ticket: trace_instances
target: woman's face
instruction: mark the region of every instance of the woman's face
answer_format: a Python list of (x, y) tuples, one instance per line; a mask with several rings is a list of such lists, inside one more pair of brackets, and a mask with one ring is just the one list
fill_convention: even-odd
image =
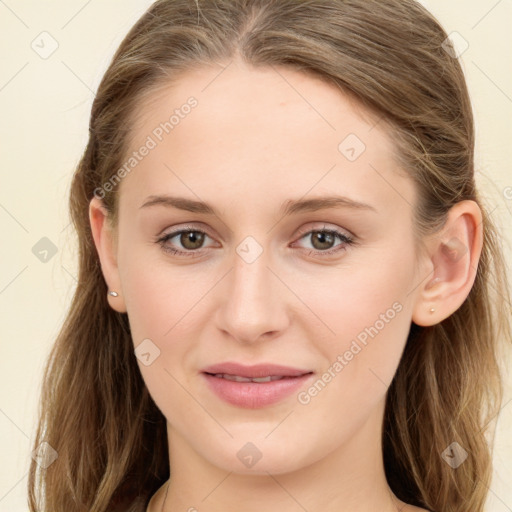
[[(398, 173), (387, 132), (331, 85), (289, 69), (253, 69), (234, 62), (223, 71), (205, 68), (184, 74), (177, 83), (157, 92), (141, 108), (120, 189), (117, 261), (122, 297), (127, 310), (140, 370), (152, 397), (168, 421), (169, 443), (177, 458), (195, 454), (223, 470), (245, 473), (288, 473), (336, 453), (377, 453), (386, 393), (397, 368), (410, 327), (418, 284), (427, 277), (426, 268), (417, 262), (413, 236), (412, 207), (416, 202), (412, 181)], [(244, 377), (287, 376), (272, 382), (233, 382), (233, 374)], [(265, 368), (258, 374), (252, 365), (281, 365), (289, 369)], [(172, 234), (187, 229), (193, 231), (188, 235)], [(233, 362), (245, 368), (222, 366)], [(319, 203), (322, 198), (340, 198)]]

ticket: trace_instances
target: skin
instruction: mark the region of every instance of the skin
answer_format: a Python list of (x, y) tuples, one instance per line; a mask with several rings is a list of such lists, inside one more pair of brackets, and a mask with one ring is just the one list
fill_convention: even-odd
[[(385, 479), (380, 438), (386, 393), (399, 364), (411, 323), (433, 325), (453, 313), (466, 298), (473, 284), (482, 244), (481, 213), (474, 201), (463, 201), (452, 208), (442, 231), (425, 239), (425, 252), (415, 246), (412, 207), (417, 199), (413, 183), (395, 164), (391, 132), (337, 89), (316, 78), (291, 69), (253, 68), (234, 60), (220, 75), (218, 67), (195, 69), (152, 95), (141, 107), (133, 125), (132, 150), (136, 150), (162, 121), (192, 95), (199, 103), (119, 184), (120, 206), (117, 232), (106, 221), (106, 211), (97, 197), (90, 202), (90, 222), (106, 282), (120, 296), (107, 298), (113, 310), (128, 313), (135, 348), (148, 337), (161, 353), (148, 367), (137, 360), (150, 394), (167, 419), (171, 476), (169, 491), (164, 505), (165, 485), (153, 497), (147, 511), (194, 510), (213, 512), (239, 509), (242, 502), (245, 512), (318, 510), (342, 512), (422, 510), (394, 498)], [(199, 373), (204, 366), (229, 360), (247, 364), (272, 362), (313, 371), (317, 380), (350, 347), (353, 340), (397, 303), (401, 309), (308, 404), (299, 403), (296, 393), (274, 405), (252, 411), (224, 403), (208, 389)], [(369, 205), (375, 209), (331, 208), (282, 216), (279, 209), (285, 200), (318, 197), (338, 194)], [(162, 206), (140, 208), (150, 195), (164, 193), (209, 202), (219, 214), (205, 215)], [(178, 256), (165, 252), (156, 237), (189, 225), (207, 232), (203, 245), (182, 245), (179, 235), (165, 243), (177, 249), (203, 251), (199, 257)], [(337, 148), (348, 134), (356, 134), (367, 148), (355, 161), (349, 161)], [(325, 227), (353, 236), (355, 243), (349, 246), (336, 237), (328, 246), (319, 244), (310, 232)], [(253, 237), (264, 251), (249, 264), (235, 250), (247, 236)], [(245, 467), (236, 455), (247, 442), (252, 442), (263, 456), (253, 467)], [(320, 252), (337, 246), (343, 249), (327, 257)]]

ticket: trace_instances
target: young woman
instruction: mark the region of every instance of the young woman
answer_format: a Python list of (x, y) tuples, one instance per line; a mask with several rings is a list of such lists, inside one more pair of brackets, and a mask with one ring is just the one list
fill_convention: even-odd
[(89, 142), (73, 179), (69, 206), (79, 239), (80, 276), (70, 311), (50, 357), (44, 383), (41, 415), (29, 481), (30, 510), (60, 512), (283, 511), (390, 512), (395, 511), (482, 512), (492, 475), (490, 426), (503, 398), (498, 351), (510, 338), (504, 265), (497, 235), (474, 186), (474, 122), (464, 76), (441, 26), (414, 0), (161, 0), (154, 3), (124, 39), (100, 85), (92, 108)]

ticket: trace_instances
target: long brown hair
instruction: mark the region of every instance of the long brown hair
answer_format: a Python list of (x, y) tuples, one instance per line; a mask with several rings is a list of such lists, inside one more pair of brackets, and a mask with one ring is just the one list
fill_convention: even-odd
[[(88, 206), (94, 194), (121, 166), (130, 140), (129, 119), (149, 94), (186, 70), (203, 64), (226, 63), (237, 56), (254, 66), (285, 66), (321, 77), (383, 119), (393, 134), (399, 160), (420, 193), (415, 212), (417, 233), (425, 234), (440, 228), (450, 207), (463, 199), (475, 200), (483, 210), (484, 244), (474, 284), (462, 307), (441, 323), (431, 327), (412, 326), (403, 355), (388, 392), (382, 438), (386, 476), (392, 490), (402, 501), (437, 512), (482, 512), (491, 478), (493, 436), (485, 439), (502, 403), (503, 383), (499, 365), (500, 349), (510, 344), (509, 297), (499, 237), (474, 187), (474, 122), (466, 82), (459, 62), (447, 48), (447, 34), (429, 12), (412, 0), (161, 0), (154, 3), (124, 38), (102, 80), (91, 111), (89, 141), (73, 177), (69, 205), (79, 244), (79, 271), (77, 287), (67, 317), (49, 357), (43, 383), (39, 423), (34, 448), (45, 442), (56, 451), (57, 459), (47, 467), (32, 461), (29, 479), (29, 503), (31, 512), (102, 512), (118, 510), (144, 511), (148, 499), (169, 476), (165, 418), (149, 396), (136, 362), (127, 316), (113, 311), (107, 303), (107, 290), (89, 225)], [(456, 470), (440, 454), (456, 441), (469, 455)], [(103, 201), (115, 225), (119, 186), (104, 193)]]

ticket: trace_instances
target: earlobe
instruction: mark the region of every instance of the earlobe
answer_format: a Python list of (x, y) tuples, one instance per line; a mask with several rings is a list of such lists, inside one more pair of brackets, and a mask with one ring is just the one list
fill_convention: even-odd
[(117, 312), (124, 313), (127, 311), (124, 299), (121, 290), (121, 285), (118, 266), (117, 265), (117, 241), (114, 233), (108, 221), (108, 213), (100, 198), (95, 197), (90, 201), (89, 208), (89, 219), (94, 242), (99, 259), (103, 275), (105, 279), (109, 291), (107, 295), (108, 301), (111, 307)]
[(413, 322), (421, 326), (429, 326), (437, 324), (448, 317), (458, 309), (466, 299), (469, 294), (475, 279), (483, 242), (482, 214), (477, 202), (466, 200), (458, 203), (451, 208), (448, 214), (446, 223), (439, 233), (434, 234), (426, 243), (428, 250), (429, 266), (434, 269), (429, 278), (424, 280), (418, 290), (412, 318)]

